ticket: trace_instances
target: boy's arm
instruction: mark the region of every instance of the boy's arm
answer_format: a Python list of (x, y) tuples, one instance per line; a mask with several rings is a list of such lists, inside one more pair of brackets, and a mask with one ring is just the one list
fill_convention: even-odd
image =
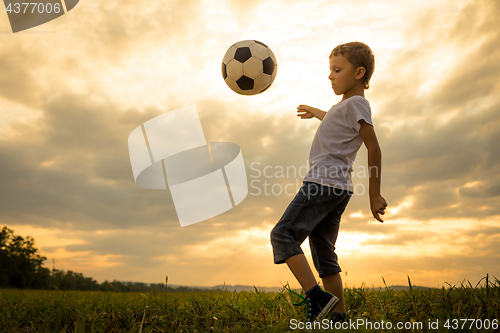
[(297, 108), (297, 116), (302, 118), (300, 119), (309, 119), (315, 117), (319, 119), (319, 120), (323, 120), (324, 117), (327, 112), (321, 110), (307, 105), (299, 105)]
[(381, 151), (373, 126), (367, 124), (364, 120), (360, 120), (361, 127), (360, 130), (360, 134), (368, 151), (369, 188), (370, 206), (374, 218), (383, 223), (383, 221), (379, 214), (384, 215), (387, 203), (380, 193), (381, 173)]

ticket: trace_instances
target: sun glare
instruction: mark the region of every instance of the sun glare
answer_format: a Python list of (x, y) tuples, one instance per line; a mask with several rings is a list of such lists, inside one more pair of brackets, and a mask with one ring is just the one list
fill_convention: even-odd
[(404, 199), (404, 200), (394, 207), (390, 207), (386, 210), (392, 215), (395, 215), (400, 211), (405, 208), (409, 208), (413, 206), (414, 198), (414, 196), (409, 196), (405, 198)]

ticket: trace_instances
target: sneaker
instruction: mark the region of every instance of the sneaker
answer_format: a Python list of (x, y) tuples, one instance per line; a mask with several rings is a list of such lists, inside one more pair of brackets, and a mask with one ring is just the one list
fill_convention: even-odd
[(293, 303), (293, 305), (298, 306), (306, 305), (307, 315), (307, 321), (311, 322), (316, 321), (320, 321), (326, 315), (330, 313), (339, 301), (337, 297), (330, 293), (325, 291), (318, 286), (318, 287), (312, 290), (309, 295), (305, 297), (289, 289), (288, 290), (303, 299), (298, 303)]

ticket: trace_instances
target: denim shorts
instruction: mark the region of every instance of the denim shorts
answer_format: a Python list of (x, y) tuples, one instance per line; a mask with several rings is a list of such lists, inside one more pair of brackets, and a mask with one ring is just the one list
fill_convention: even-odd
[(335, 251), (335, 244), (338, 234), (341, 217), (350, 199), (352, 192), (311, 182), (304, 182), (298, 192), (285, 211), (283, 215), (271, 232), (271, 243), (273, 248), (274, 260), (275, 264), (283, 264), (287, 258), (303, 253), (300, 246), (308, 236), (313, 260), (320, 277), (341, 271)]

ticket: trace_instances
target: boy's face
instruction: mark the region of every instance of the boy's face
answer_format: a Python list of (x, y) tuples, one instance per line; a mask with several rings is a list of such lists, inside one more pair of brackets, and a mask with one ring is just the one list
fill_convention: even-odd
[(335, 55), (330, 58), (330, 73), (329, 78), (332, 84), (332, 87), (336, 95), (347, 95), (355, 89), (360, 84), (362, 84), (360, 79), (363, 75), (359, 76), (360, 74), (360, 68), (365, 69), (361, 67), (357, 69), (342, 55)]

